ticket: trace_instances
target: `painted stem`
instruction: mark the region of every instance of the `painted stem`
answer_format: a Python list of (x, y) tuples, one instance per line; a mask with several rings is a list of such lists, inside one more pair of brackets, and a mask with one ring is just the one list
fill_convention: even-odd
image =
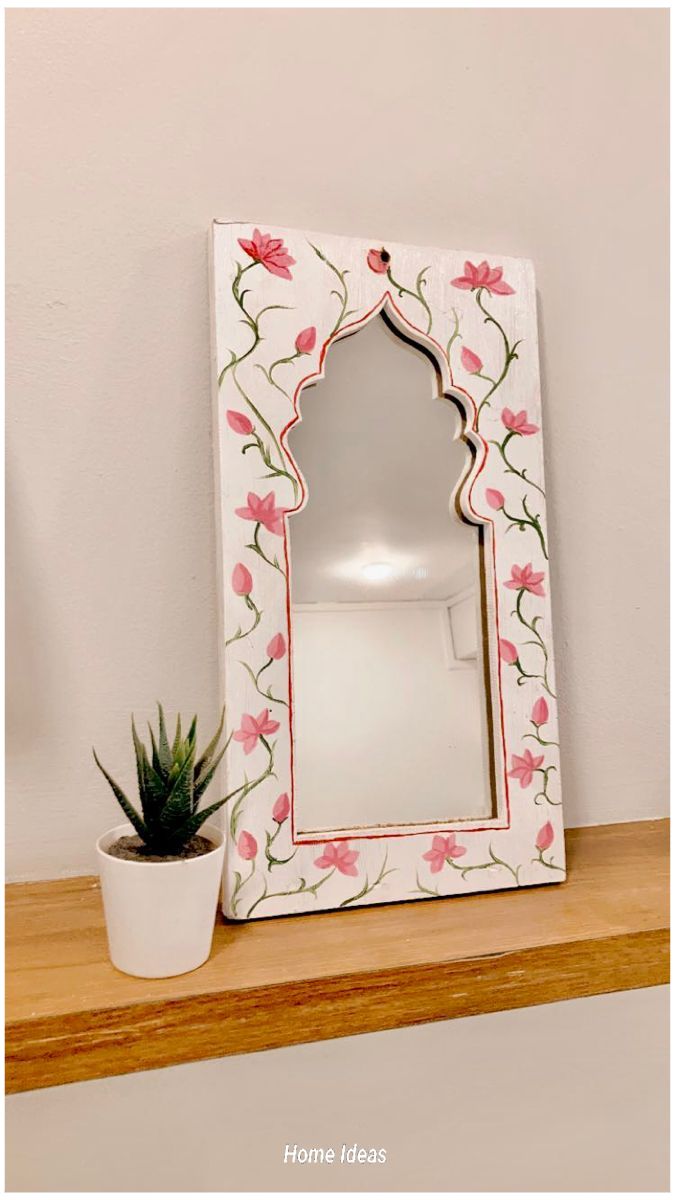
[(255, 527), (253, 543), (247, 544), (247, 548), (258, 554), (266, 563), (280, 572), (285, 579), (286, 577), (285, 572), (279, 563), (275, 555), (274, 561), (266, 555), (259, 542), (259, 533), (261, 526), (261, 522), (257, 522)]
[(239, 626), (237, 632), (224, 643), (226, 647), (238, 640), (248, 637), (256, 628), (260, 621), (262, 614), (253, 601), (250, 594), (243, 597), (248, 609), (255, 614), (253, 623), (249, 629), (243, 632)]
[(238, 817), (244, 800), (250, 793), (268, 778), (274, 776), (274, 751), (276, 743), (270, 744), (262, 736), (261, 740), (268, 754), (268, 765), (261, 775), (252, 782), (247, 781), (228, 796), (228, 801), (238, 796), (230, 816), (230, 835), (233, 840), (236, 838)]
[(251, 870), (249, 876), (243, 877), (238, 871), (234, 871), (235, 887), (232, 894), (231, 901), (233, 915), (236, 916), (237, 906), (239, 902), (239, 893), (252, 878), (255, 872), (255, 857), (251, 862)]
[(281, 366), (290, 364), (296, 361), (303, 354), (299, 351), (295, 351), (292, 355), (280, 359), (271, 364), (266, 373), (270, 383), (284, 394), (290, 400), (290, 396), (276, 382), (273, 377), (274, 370)]
[(506, 447), (513, 436), (523, 436), (512, 430), (507, 433), (503, 442), (492, 440), (490, 444), (496, 446), (499, 451), (508, 473), (512, 473), (524, 481), (527, 485), (536, 489), (541, 495), (545, 497), (545, 491), (536, 483), (528, 478), (525, 469), (519, 470), (512, 464), (506, 454)]
[(504, 347), (504, 363), (500, 374), (496, 380), (490, 380), (491, 386), (479, 404), (476, 416), (476, 429), (478, 429), (481, 411), (485, 407), (490, 405), (490, 399), (505, 380), (513, 360), (518, 358), (517, 349), (522, 339), (510, 344), (507, 336), (501, 324), (485, 307), (482, 297), (485, 288), (478, 288), (475, 294), (476, 303), (484, 317), (484, 323), (492, 323), (498, 331), (502, 339)]
[(264, 883), (264, 890), (261, 896), (256, 900), (248, 911), (247, 916), (249, 918), (258, 905), (269, 899), (297, 895), (307, 893), (312, 893), (315, 897), (320, 887), (330, 879), (334, 873), (335, 868), (333, 868), (315, 884), (311, 885), (307, 885), (303, 877), (301, 877), (299, 886), (295, 889), (288, 890), (277, 892), (268, 892), (266, 880)]
[(528, 733), (522, 736), (525, 738), (530, 738), (535, 741), (540, 745), (545, 747), (554, 746), (559, 748), (559, 743), (556, 741), (542, 739), (540, 732), (540, 727), (533, 721), (529, 721), (535, 730), (535, 733)]
[(241, 665), (245, 668), (257, 692), (264, 698), (269, 701), (289, 707), (287, 701), (273, 695), (271, 689), (264, 691), (259, 684), (260, 675), (269, 667), (274, 660), (270, 658), (257, 673), (254, 673), (251, 667), (246, 663), (241, 660)]
[(556, 771), (557, 767), (553, 764), (545, 768), (537, 768), (537, 773), (541, 774), (544, 780), (542, 789), (536, 793), (534, 800), (535, 804), (539, 804), (544, 801), (552, 806), (560, 806), (562, 801), (553, 801), (548, 794), (549, 775), (551, 771)]
[(427, 266), (420, 271), (417, 277), (414, 291), (406, 287), (395, 280), (392, 274), (391, 267), (387, 269), (387, 277), (392, 286), (397, 290), (400, 298), (405, 294), (418, 301), (424, 309), (427, 317), (427, 327), (426, 331), (427, 335), (431, 332), (433, 321), (433, 316), (427, 301), (422, 292), (422, 287), (427, 283), (423, 276), (430, 268)]
[(275, 820), (276, 830), (272, 835), (266, 830), (266, 837), (265, 854), (270, 871), (274, 866), (283, 865), (291, 861), (297, 853), (298, 847), (295, 848), (289, 857), (282, 859), (275, 857), (271, 852), (271, 847), (278, 836), (284, 823)]
[[(281, 463), (281, 467), (274, 466), (268, 447), (263, 448), (263, 444), (257, 433), (253, 433), (257, 439), (262, 459), (271, 474), (265, 477), (286, 477), (293, 485), (294, 497), (297, 502), (298, 495), (298, 482), (285, 466), (286, 460), (278, 440), (272, 428), (240, 384), (234, 368), (232, 378), (240, 395), (261, 426), (265, 429), (271, 439)], [(242, 452), (246, 452), (246, 446)]]
[(532, 863), (538, 863), (550, 869), (560, 871), (564, 874), (564, 868), (556, 865), (553, 860), (547, 861), (543, 856), (543, 852), (539, 849), (537, 857), (531, 859)]
[[(441, 893), (436, 889), (426, 888), (420, 881), (419, 876), (419, 872), (416, 872), (416, 877), (417, 891), (423, 894), (433, 897), (440, 897)], [(411, 894), (415, 894), (414, 890)]]
[(530, 623), (522, 613), (522, 598), (527, 589), (521, 588), (518, 592), (515, 609), (511, 615), (517, 615), (521, 623), (526, 628), (534, 635), (536, 642), (529, 642), (524, 644), (538, 646), (544, 657), (544, 673), (537, 676), (529, 675), (528, 678), (540, 678), (546, 690), (552, 698), (557, 699), (549, 684), (548, 677), (549, 660), (547, 648), (543, 639), (537, 629), (537, 622), (541, 620), (540, 616), (534, 617)]
[(348, 290), (345, 278), (349, 270), (340, 271), (325, 255), (317, 246), (310, 242), (310, 246), (321, 260), (333, 273), (338, 279), (340, 286), (340, 291), (333, 288), (329, 294), (337, 297), (340, 309), (337, 320), (329, 336), (329, 340), (334, 337), (348, 317), (352, 315), (355, 310), (348, 310)]
[(235, 352), (231, 350), (231, 361), (222, 370), (218, 379), (218, 386), (221, 386), (228, 371), (243, 361), (253, 353), (261, 339), (258, 324), (259, 318), (254, 318), (246, 309), (243, 298), (247, 293), (240, 294), (240, 284), (245, 273), (259, 264), (255, 261), (243, 266), (239, 262), (232, 285), (232, 294), (236, 303), (243, 315), (242, 322), (248, 326), (253, 335), (253, 342), (242, 355), (237, 356)]
[(395, 872), (395, 868), (386, 869), (388, 854), (386, 853), (377, 879), (371, 884), (369, 884), (367, 874), (363, 888), (355, 895), (341, 902), (340, 907), (344, 907), (361, 899), (373, 891), (383, 880), (387, 875)]
[(464, 867), (458, 867), (464, 879), (469, 872), (476, 870), (484, 870), (496, 866), (500, 866), (504, 868), (514, 877), (516, 884), (519, 884), (519, 874), (520, 866), (514, 868), (504, 861), (497, 857), (491, 845), (489, 847), (489, 853), (491, 861), (486, 863), (471, 865)]
[(453, 373), (452, 371), (451, 354), (452, 348), (455, 340), (460, 339), (461, 341), (461, 335), (459, 332), (460, 319), (455, 307), (450, 311), (452, 311), (453, 320), (454, 324), (453, 331), (447, 343), (446, 350), (446, 354), (451, 377)]
[(504, 506), (500, 510), (506, 518), (511, 523), (507, 528), (506, 532), (517, 526), (521, 532), (525, 531), (526, 526), (532, 527), (537, 534), (541, 545), (542, 551), (547, 561), (549, 559), (545, 538), (541, 527), (539, 514), (533, 515), (527, 507), (526, 501), (526, 497), (522, 497), (521, 501), (525, 515), (521, 517), (512, 515), (508, 513)]

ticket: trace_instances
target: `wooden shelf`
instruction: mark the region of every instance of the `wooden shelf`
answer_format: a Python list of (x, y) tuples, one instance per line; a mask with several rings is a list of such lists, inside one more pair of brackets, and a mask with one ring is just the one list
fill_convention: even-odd
[(210, 962), (191, 974), (167, 980), (139, 980), (119, 974), (108, 962), (99, 887), (91, 877), (7, 887), (7, 1087), (14, 1092), (227, 1055), (668, 982), (668, 821), (654, 821), (567, 831), (569, 878), (556, 886), (235, 924), (218, 921)]

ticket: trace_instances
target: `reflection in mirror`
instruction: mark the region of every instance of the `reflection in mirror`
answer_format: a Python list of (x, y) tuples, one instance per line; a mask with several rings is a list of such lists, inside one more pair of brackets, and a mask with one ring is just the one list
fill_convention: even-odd
[(459, 436), (462, 420), (455, 402), (441, 396), (434, 366), (424, 352), (399, 338), (381, 317), (357, 333), (331, 347), (324, 379), (301, 395), (301, 419), (289, 433), (288, 446), (307, 486), (306, 504), (288, 520), (291, 568), (295, 824), (298, 834), (454, 821), (494, 815), (481, 629), (481, 544), (479, 528), (460, 519), (452, 495), (470, 467), (471, 449)]

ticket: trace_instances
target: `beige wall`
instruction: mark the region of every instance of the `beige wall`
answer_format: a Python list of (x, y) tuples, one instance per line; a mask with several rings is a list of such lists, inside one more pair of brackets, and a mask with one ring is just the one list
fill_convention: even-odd
[[(665, 812), (665, 185), (667, 15), (654, 10), (222, 11), (11, 10), (8, 15), (8, 411), (9, 553), (8, 868), (13, 878), (90, 870), (92, 841), (118, 814), (89, 757), (93, 740), (110, 764), (128, 763), (127, 713), (148, 713), (156, 697), (211, 721), (217, 709), (214, 535), (210, 443), (206, 230), (213, 215), (423, 244), (469, 245), (534, 259), (538, 273), (553, 580), (568, 825), (653, 816)], [(651, 990), (17, 1096), (9, 1104), (10, 1189), (331, 1187), (326, 1177), (280, 1176), (279, 1153), (284, 1140), (356, 1139), (390, 1146), (390, 1167), (376, 1178), (340, 1177), (337, 1187), (643, 1190), (665, 1188), (663, 998)]]
[[(574, 1192), (642, 1193), (668, 1190), (668, 1057), (665, 1033), (668, 988), (654, 988), (297, 1047), (9, 1097), (7, 1128), (7, 1187), (9, 1191), (301, 1191)], [(338, 1147), (355, 1143), (388, 1151), (385, 1166), (283, 1166), (284, 1145)]]
[(665, 290), (667, 14), (652, 10), (33, 10), (8, 12), (8, 217), (9, 750), (8, 867), (13, 878), (90, 870), (93, 838), (116, 819), (114, 802), (91, 761), (91, 745), (132, 784), (128, 712), (148, 713), (159, 696), (170, 709), (197, 710), (209, 724), (217, 711), (215, 570), (209, 387), (207, 229), (214, 215), (417, 243), (472, 247), (533, 258), (538, 271), (555, 630), (558, 657), (567, 824), (581, 824), (659, 815), (665, 811)]

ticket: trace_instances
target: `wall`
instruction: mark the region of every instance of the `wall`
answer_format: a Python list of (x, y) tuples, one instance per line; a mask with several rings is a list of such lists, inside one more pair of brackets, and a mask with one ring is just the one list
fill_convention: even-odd
[[(486, 251), (532, 257), (538, 272), (554, 609), (568, 825), (657, 816), (665, 812), (666, 183), (667, 13), (655, 10), (33, 10), (8, 11), (8, 677), (7, 865), (12, 878), (50, 876), (91, 870), (93, 840), (116, 819), (115, 805), (89, 758), (91, 744), (131, 783), (127, 714), (148, 714), (155, 699), (213, 722), (217, 710), (214, 534), (211, 472), (206, 230), (213, 215), (422, 244), (484, 246)], [(10, 1102), (11, 1187), (173, 1187), (279, 1185), (277, 1145), (288, 1137), (386, 1138), (397, 1151), (395, 1186), (635, 1190), (665, 1188), (663, 1048), (665, 1016), (654, 991), (406, 1031), (14, 1098)], [(539, 1073), (526, 1073), (533, 1039), (541, 1050)], [(508, 1054), (517, 1022), (521, 1053)], [(405, 1125), (396, 1124), (402, 1080)], [(261, 1139), (262, 1119), (278, 1142)], [(293, 1128), (284, 1119), (291, 1089)]]
[[(655, 1038), (667, 1020), (667, 988), (653, 988), (267, 1052), (13, 1096), (7, 1104), (7, 1187), (9, 1191), (270, 1191), (515, 1192), (573, 1192), (641, 1193), (668, 1190), (668, 1056), (663, 1037)], [(283, 1166), (285, 1145), (340, 1147), (355, 1144), (387, 1150), (385, 1165)]]
[(149, 715), (156, 698), (212, 722), (217, 712), (215, 570), (210, 434), (207, 227), (215, 215), (431, 245), (466, 245), (533, 258), (538, 272), (554, 604), (567, 824), (585, 824), (660, 815), (665, 811), (665, 505), (666, 169), (667, 13), (654, 10), (32, 10), (8, 12), (8, 549), (9, 553), (8, 868), (13, 879), (89, 871), (93, 840), (116, 819), (114, 802), (91, 760), (91, 743), (124, 780), (132, 783), (128, 714)]

